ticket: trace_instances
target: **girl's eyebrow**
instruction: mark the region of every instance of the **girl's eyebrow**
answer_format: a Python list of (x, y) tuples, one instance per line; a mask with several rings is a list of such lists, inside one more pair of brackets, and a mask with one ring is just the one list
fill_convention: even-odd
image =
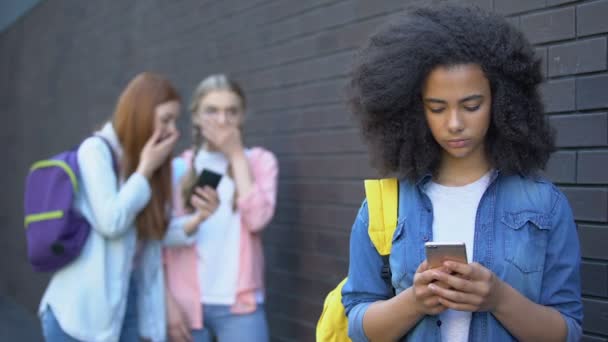
[(433, 98), (426, 98), (425, 97), (424, 102), (430, 103), (447, 104), (447, 101), (439, 99)]
[(478, 94), (474, 94), (466, 97), (460, 100), (459, 103), (462, 103), (467, 102), (473, 100), (481, 100), (483, 99), (483, 95)]
[[(467, 102), (473, 100), (483, 99), (483, 95), (477, 94), (473, 94), (475, 95), (471, 95), (459, 100), (458, 102), (461, 103)], [(433, 98), (425, 98), (423, 102), (430, 103), (447, 104), (447, 101), (441, 99)]]

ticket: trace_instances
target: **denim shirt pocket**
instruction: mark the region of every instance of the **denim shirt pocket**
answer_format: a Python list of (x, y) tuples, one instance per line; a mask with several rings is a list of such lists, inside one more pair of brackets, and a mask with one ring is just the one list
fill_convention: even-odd
[(530, 211), (523, 211), (519, 212), (506, 212), (500, 220), (506, 227), (504, 234), (504, 246), (505, 260), (513, 265), (522, 272), (527, 274), (542, 271), (544, 266), (548, 240), (551, 227), (551, 221), (549, 216), (542, 213)]

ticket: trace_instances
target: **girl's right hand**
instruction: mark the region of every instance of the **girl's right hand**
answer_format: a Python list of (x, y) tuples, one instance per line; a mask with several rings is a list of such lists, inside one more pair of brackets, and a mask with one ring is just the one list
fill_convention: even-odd
[(159, 141), (161, 134), (160, 130), (156, 130), (146, 143), (143, 148), (140, 154), (140, 159), (137, 171), (149, 179), (157, 168), (158, 169), (169, 156), (173, 149), (179, 137), (179, 133), (176, 131), (172, 132), (162, 140)]
[(231, 123), (219, 123), (215, 118), (204, 117), (201, 132), (204, 138), (211, 142), (218, 150), (226, 155), (230, 159), (237, 154), (243, 152), (243, 143), (240, 129), (235, 125)]
[(426, 260), (420, 264), (414, 276), (413, 286), (412, 287), (417, 305), (417, 310), (420, 314), (429, 315), (437, 315), (444, 311), (447, 308), (441, 304), (439, 300), (439, 297), (430, 290), (428, 285), (434, 281), (435, 281), (434, 271), (429, 269)]
[(215, 212), (219, 206), (219, 197), (217, 191), (210, 187), (206, 186), (202, 188), (196, 186), (194, 192), (190, 199), (192, 205), (196, 211), (196, 219), (199, 224), (205, 220)]

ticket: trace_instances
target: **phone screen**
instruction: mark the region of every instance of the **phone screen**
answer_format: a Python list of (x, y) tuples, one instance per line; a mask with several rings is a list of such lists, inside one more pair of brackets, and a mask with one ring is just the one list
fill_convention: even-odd
[(201, 187), (208, 186), (214, 189), (217, 189), (217, 185), (218, 186), (222, 176), (221, 174), (211, 171), (207, 169), (203, 169), (203, 170), (199, 176), (197, 183), (197, 186)]

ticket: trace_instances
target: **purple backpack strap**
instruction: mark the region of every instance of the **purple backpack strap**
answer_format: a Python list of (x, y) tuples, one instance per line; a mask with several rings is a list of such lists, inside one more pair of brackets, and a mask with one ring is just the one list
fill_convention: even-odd
[(108, 139), (100, 135), (95, 135), (95, 137), (97, 137), (101, 139), (106, 145), (111, 153), (113, 170), (114, 170), (117, 178), (117, 182), (119, 181), (118, 179), (120, 172), (119, 173), (118, 163), (112, 146)]

